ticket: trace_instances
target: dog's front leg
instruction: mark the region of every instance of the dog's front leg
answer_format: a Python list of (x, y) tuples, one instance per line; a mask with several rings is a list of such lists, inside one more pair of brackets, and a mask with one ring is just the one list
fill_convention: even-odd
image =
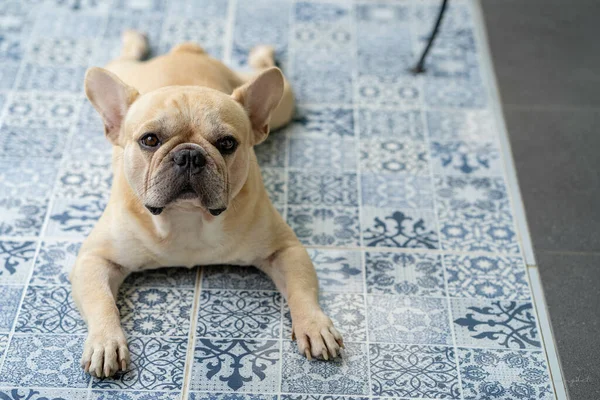
[(118, 290), (126, 275), (121, 267), (99, 256), (84, 253), (79, 255), (71, 276), (73, 297), (88, 327), (88, 333), (81, 361), (82, 369), (97, 377), (107, 377), (112, 375), (120, 369), (125, 370), (130, 359), (126, 338), (121, 327), (119, 311), (116, 304), (116, 298)]
[(312, 357), (328, 359), (337, 357), (340, 347), (344, 347), (342, 337), (333, 325), (332, 321), (322, 311), (318, 301), (318, 282), (315, 270), (311, 260), (304, 247), (300, 244), (276, 251), (260, 265), (261, 269), (267, 273), (275, 283), (277, 287), (286, 299), (289, 307), (292, 319), (292, 338), (297, 340), (299, 351), (309, 359)]

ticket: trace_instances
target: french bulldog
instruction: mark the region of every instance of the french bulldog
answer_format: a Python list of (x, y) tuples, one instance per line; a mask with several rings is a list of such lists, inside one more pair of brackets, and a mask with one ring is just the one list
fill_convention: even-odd
[(192, 267), (198, 265), (223, 264), (255, 266), (269, 275), (289, 304), (292, 320), (292, 339), (297, 341), (299, 351), (308, 358), (330, 359), (338, 356), (343, 345), (343, 338), (319, 306), (317, 275), (307, 251), (271, 203), (263, 183), (253, 147), (266, 140), (271, 128), (275, 130), (291, 120), (294, 110), (294, 98), (289, 84), (275, 64), (273, 47), (259, 45), (249, 53), (249, 64), (255, 71), (250, 74), (237, 73), (209, 55), (196, 43), (184, 43), (176, 46), (167, 54), (143, 61), (149, 49), (146, 36), (133, 30), (123, 33), (121, 55), (103, 68), (91, 67), (85, 75), (85, 93), (103, 121), (106, 136), (113, 146), (112, 168), (114, 177), (109, 201), (101, 217), (82, 245), (70, 276), (73, 298), (88, 327), (81, 363), (83, 369), (96, 377), (107, 377), (127, 368), (130, 362), (130, 354), (116, 303), (118, 288), (131, 272), (173, 265)]

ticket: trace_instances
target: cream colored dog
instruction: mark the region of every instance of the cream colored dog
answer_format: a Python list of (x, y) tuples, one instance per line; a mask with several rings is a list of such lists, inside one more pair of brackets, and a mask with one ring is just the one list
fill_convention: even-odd
[(130, 357), (116, 304), (118, 288), (128, 274), (135, 271), (173, 265), (235, 264), (245, 266), (256, 266), (269, 275), (288, 302), (292, 318), (292, 330), (300, 351), (308, 357), (337, 357), (343, 339), (318, 304), (318, 283), (314, 267), (305, 249), (271, 203), (263, 184), (253, 147), (266, 139), (270, 127), (277, 128), (291, 120), (294, 106), (293, 95), (280, 70), (274, 67), (273, 48), (261, 45), (251, 52), (248, 63), (259, 71), (251, 77), (239, 75), (209, 56), (197, 44), (185, 43), (175, 47), (168, 54), (143, 62), (148, 46), (145, 36), (133, 31), (124, 32), (122, 55), (105, 68), (89, 68), (85, 80), (85, 93), (104, 121), (106, 137), (113, 145), (113, 185), (109, 202), (101, 218), (82, 246), (71, 276), (74, 299), (88, 325), (88, 332), (81, 363), (84, 370), (98, 377), (110, 376), (120, 369), (126, 370)]

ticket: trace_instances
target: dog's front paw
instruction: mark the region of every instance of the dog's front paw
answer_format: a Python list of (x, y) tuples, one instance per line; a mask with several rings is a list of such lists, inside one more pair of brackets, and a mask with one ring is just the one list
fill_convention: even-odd
[(312, 314), (292, 317), (292, 339), (297, 341), (299, 351), (309, 359), (316, 358), (321, 358), (327, 360), (337, 357), (340, 352), (340, 348), (344, 348), (343, 339), (341, 335), (333, 325), (332, 321), (320, 310)]
[(124, 333), (120, 327), (116, 331), (110, 332), (103, 332), (89, 333), (84, 346), (84, 350), (81, 361), (82, 368), (93, 376), (100, 378), (109, 377), (116, 373), (119, 369), (125, 371), (130, 361), (130, 355)]

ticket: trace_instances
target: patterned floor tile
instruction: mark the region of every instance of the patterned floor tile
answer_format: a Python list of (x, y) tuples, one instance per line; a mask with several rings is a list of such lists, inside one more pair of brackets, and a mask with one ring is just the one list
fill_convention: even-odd
[(113, 6), (116, 10), (131, 11), (161, 12), (165, 11), (166, 0), (145, 0), (141, 1), (137, 0), (116, 0)]
[(433, 200), (434, 198), (433, 185), (429, 176), (415, 176), (386, 173), (363, 172), (361, 175), (361, 195), (362, 205), (384, 208), (413, 209), (433, 209)]
[(304, 71), (303, 73), (295, 72), (290, 78), (291, 84), (294, 88), (296, 100), (299, 104), (351, 104), (353, 100), (353, 79), (347, 75), (339, 75), (332, 71), (312, 71), (308, 72)]
[[(34, 157), (53, 159), (59, 159), (63, 156), (64, 146), (69, 135), (68, 129), (63, 128), (43, 129), (38, 128), (16, 127), (5, 126), (2, 128), (3, 134), (3, 141), (0, 148), (3, 156), (18, 157), (23, 161), (29, 160)], [(56, 170), (51, 168), (43, 170), (37, 169), (38, 174), (46, 174), (50, 173), (55, 174)], [(48, 180), (48, 184), (53, 183), (53, 180)], [(43, 136), (44, 140), (39, 139)]]
[(207, 18), (204, 16), (201, 18), (184, 18), (180, 15), (176, 16), (170, 16), (166, 20), (161, 37), (161, 52), (168, 52), (175, 46), (183, 42), (192, 41), (199, 44), (206, 52), (212, 56), (221, 59), (223, 55), (225, 28), (226, 21), (224, 16), (221, 18)]
[(396, 296), (376, 296), (368, 295), (369, 340), (373, 342), (423, 344), (452, 344), (452, 337), (450, 327), (447, 300), (440, 298), (431, 298)]
[(305, 137), (297, 137), (291, 136), (289, 146), (289, 168), (305, 171), (308, 170), (335, 172), (355, 172), (357, 167), (357, 156), (356, 141), (350, 137), (311, 138)]
[(226, 393), (211, 393), (191, 392), (188, 399), (191, 400), (277, 400), (277, 395), (257, 394), (248, 394)]
[(71, 295), (69, 287), (59, 286), (48, 287), (42, 286), (28, 286), (19, 314), (15, 329), (16, 332), (29, 333), (75, 334), (85, 334), (87, 331), (85, 323), (76, 307)]
[(87, 388), (90, 378), (81, 368), (79, 364), (79, 358), (83, 349), (84, 336), (53, 335), (49, 336), (43, 335), (38, 336), (30, 335), (14, 335), (11, 340), (0, 375), (0, 387), (23, 386), (67, 388)]
[(359, 395), (368, 394), (366, 345), (346, 342), (346, 347), (342, 358), (328, 361), (317, 360), (309, 361), (297, 351), (296, 343), (289, 341), (283, 341), (282, 382), (281, 391), (293, 393)]
[(177, 391), (173, 392), (156, 392), (140, 391), (118, 390), (92, 390), (89, 400), (181, 400), (181, 393)]
[(72, 199), (71, 198), (57, 197), (54, 201), (47, 228), (45, 234), (49, 236), (62, 237), (73, 239), (84, 239), (91, 231), (93, 227), (102, 214), (108, 199), (91, 197)]
[(549, 377), (543, 352), (529, 351), (505, 350), (473, 349), (459, 348), (459, 365), (464, 399), (473, 400), (487, 398), (494, 398), (510, 400), (530, 399), (550, 400), (555, 398)]
[[(0, 71), (0, 89), (12, 89), (15, 83), (18, 71), (19, 71), (19, 63), (3, 63), (2, 71)], [(0, 108), (3, 106), (3, 100), (0, 104)]]
[(36, 242), (26, 241), (0, 241), (0, 284), (24, 284), (26, 283), (33, 264), (33, 258), (35, 254), (36, 246)]
[(31, 400), (87, 400), (88, 391), (84, 389), (67, 389), (63, 388), (59, 389), (43, 389), (13, 388), (4, 388), (0, 390), (0, 398), (14, 400), (24, 399)]
[(356, 397), (333, 395), (310, 395), (290, 394), (286, 394), (279, 397), (283, 400), (368, 400), (368, 397)]
[(30, 284), (35, 285), (70, 285), (69, 274), (75, 262), (78, 253), (81, 246), (81, 242), (53, 241), (44, 241), (41, 246), (40, 251), (36, 260), (33, 273)]
[(95, 42), (88, 40), (81, 40), (75, 37), (63, 37), (57, 38), (37, 37), (32, 40), (29, 48), (28, 55), (28, 61), (37, 65), (68, 66), (87, 66), (90, 58), (93, 53)]
[(500, 153), (498, 148), (494, 143), (486, 142), (468, 143), (463, 141), (451, 142), (437, 142), (435, 141), (431, 143), (431, 157), (432, 167), (434, 174), (443, 175), (486, 176), (502, 176), (503, 170)]
[(26, 64), (22, 71), (18, 87), (19, 90), (52, 91), (70, 92), (77, 95), (81, 90), (81, 82), (84, 80), (86, 67), (41, 66), (32, 64)]
[(111, 159), (107, 158), (101, 162), (82, 160), (69, 160), (62, 165), (62, 172), (59, 176), (56, 191), (56, 196), (67, 199), (106, 199), (110, 193), (112, 182), (112, 176)]
[(168, 10), (171, 15), (181, 15), (193, 18), (198, 18), (202, 17), (207, 18), (226, 18), (228, 1), (226, 0), (183, 0), (176, 2), (168, 2)]
[(69, 158), (75, 160), (81, 160), (91, 162), (97, 165), (111, 159), (112, 153), (112, 146), (106, 137), (103, 131), (103, 126), (101, 122), (96, 125), (88, 126), (83, 126), (77, 128), (77, 133), (71, 137), (67, 152)]
[(391, 294), (417, 296), (445, 296), (443, 267), (440, 257), (432, 254), (418, 253), (398, 253), (376, 252), (366, 252), (365, 257), (366, 266), (367, 292), (374, 294)]
[(453, 110), (449, 111), (435, 110), (427, 111), (426, 116), (429, 135), (432, 140), (437, 141), (453, 140), (470, 142), (483, 141), (491, 141), (495, 137), (494, 118), (489, 111), (469, 110)]
[(198, 339), (194, 352), (194, 361), (189, 388), (194, 391), (224, 391), (228, 392), (235, 391), (266, 393), (272, 393), (278, 391), (279, 383), (279, 341), (273, 340), (260, 341), (256, 340), (223, 339), (219, 340)]
[(272, 204), (279, 205), (285, 204), (286, 198), (286, 190), (287, 186), (286, 181), (286, 171), (282, 168), (262, 168), (261, 172), (264, 184)]
[(281, 295), (276, 292), (213, 290), (204, 290), (201, 294), (198, 314), (197, 331), (198, 336), (205, 337), (250, 338), (256, 338), (279, 339), (281, 329)]
[(199, 268), (170, 267), (151, 270), (146, 270), (134, 273), (128, 276), (122, 286), (134, 286), (139, 287), (143, 286), (152, 287), (166, 287), (189, 288), (194, 288), (197, 274)]
[(466, 297), (515, 300), (530, 299), (530, 294), (526, 276), (526, 267), (522, 258), (518, 257), (492, 256), (468, 256), (446, 255), (444, 261), (447, 275), (449, 296), (456, 297)]
[(7, 334), (0, 334), (0, 364), (1, 364), (9, 344), (9, 335)]
[(425, 210), (400, 210), (383, 208), (363, 207), (361, 216), (362, 236), (364, 245), (370, 247), (422, 248), (435, 249), (439, 247), (437, 231), (434, 212)]
[(520, 302), (505, 300), (451, 299), (451, 305), (452, 317), (457, 345), (462, 346), (519, 349), (536, 349), (541, 347), (540, 336), (532, 303), (528, 302)]
[(426, 146), (423, 143), (402, 141), (394, 138), (383, 138), (377, 137), (373, 138), (361, 139), (360, 162), (361, 171), (367, 171), (371, 173), (382, 173), (395, 174), (400, 173), (414, 175), (429, 176), (429, 164)]
[(355, 251), (318, 249), (307, 249), (314, 265), (319, 279), (320, 292), (362, 293), (364, 280), (361, 256), (360, 252)]
[(317, 207), (301, 206), (299, 207), (288, 207), (287, 214), (287, 222), (294, 230), (300, 241), (306, 245), (335, 246), (359, 246), (359, 232), (358, 209), (349, 207)]
[[(9, 197), (28, 197), (47, 198), (52, 189), (58, 167), (57, 161), (49, 159), (43, 160), (29, 158), (23, 159), (13, 159), (11, 155), (11, 159), (0, 159), (0, 193), (2, 198)], [(40, 168), (40, 162), (45, 163), (45, 168)], [(32, 134), (30, 132), (25, 135)]]
[(285, 167), (286, 149), (286, 138), (283, 134), (275, 132), (275, 133), (269, 135), (266, 140), (255, 147), (255, 151), (259, 165), (263, 168), (266, 167)]
[(99, 379), (93, 378), (92, 389), (119, 389), (169, 391), (181, 390), (183, 382), (184, 365), (187, 348), (187, 338), (136, 337), (128, 340), (129, 349), (131, 354), (131, 364), (127, 371), (112, 378)]
[[(48, 4), (43, 11), (45, 18), (37, 18), (33, 29), (32, 36), (35, 37), (47, 38), (51, 37), (60, 38), (78, 38), (79, 40), (97, 38), (101, 36), (103, 27), (106, 19), (106, 15), (96, 14), (85, 14), (68, 12), (64, 12), (55, 8)], [(82, 1), (81, 4), (92, 2), (91, 1)]]
[[(366, 323), (365, 300), (362, 294), (322, 293), (319, 294), (319, 302), (324, 312), (333, 322), (346, 341), (361, 342), (366, 340)], [(284, 319), (283, 338), (290, 338), (292, 333), (292, 320), (289, 308), (286, 303), (284, 311)]]
[(424, 135), (423, 116), (421, 111), (406, 111), (379, 109), (361, 108), (358, 114), (358, 122), (360, 129), (361, 138), (382, 137), (389, 137), (404, 141), (420, 141), (424, 140)]
[(21, 300), (23, 290), (23, 286), (10, 286), (0, 285), (0, 332), (10, 332), (12, 328)]
[(359, 75), (357, 85), (357, 101), (362, 105), (395, 106), (399, 106), (414, 107), (419, 105), (422, 99), (422, 81), (418, 78), (411, 77), (407, 78), (390, 75)]
[(124, 287), (119, 294), (117, 303), (121, 316), (121, 324), (125, 332), (133, 336), (139, 335), (166, 336), (187, 336), (190, 328), (190, 314), (192, 306), (194, 293), (194, 289)]
[(479, 77), (474, 79), (462, 78), (429, 77), (424, 84), (424, 93), (423, 97), (427, 105), (433, 107), (465, 108), (466, 109), (480, 109), (485, 107), (487, 103), (487, 92)]
[(271, 279), (265, 274), (257, 269), (252, 267), (230, 266), (205, 266), (202, 270), (202, 287), (208, 289), (229, 289), (252, 290), (276, 290), (275, 285)]
[(79, 95), (63, 93), (19, 92), (14, 92), (8, 105), (7, 112), (4, 121), (6, 125), (17, 127), (57, 129), (56, 128), (68, 129), (76, 116), (80, 102), (79, 101)]
[(47, 210), (48, 200), (44, 199), (29, 197), (9, 197), (7, 198), (0, 198), (0, 235), (7, 236), (36, 236), (40, 233), (45, 215)]
[(355, 173), (336, 174), (312, 172), (289, 171), (288, 192), (288, 204), (293, 205), (314, 205), (337, 206), (358, 206), (357, 193), (357, 179)]
[(431, 398), (460, 399), (460, 392), (458, 374), (456, 367), (456, 358), (453, 347), (382, 344), (372, 344), (369, 349), (370, 355), (371, 394), (379, 396), (409, 398)]
[(351, 107), (307, 107), (299, 106), (297, 110), (292, 124), (284, 130), (292, 136), (299, 136), (299, 135), (325, 138), (330, 137), (352, 137), (355, 135), (354, 128), (354, 114)]

